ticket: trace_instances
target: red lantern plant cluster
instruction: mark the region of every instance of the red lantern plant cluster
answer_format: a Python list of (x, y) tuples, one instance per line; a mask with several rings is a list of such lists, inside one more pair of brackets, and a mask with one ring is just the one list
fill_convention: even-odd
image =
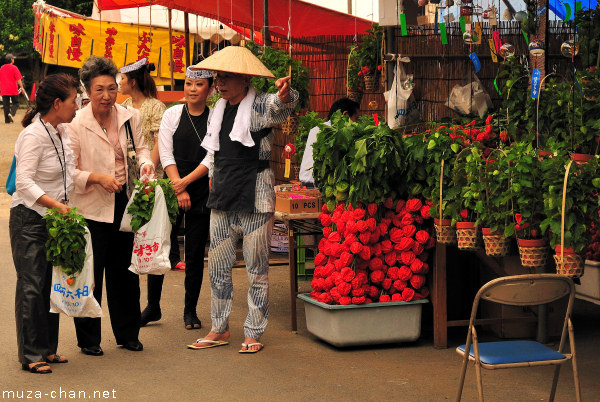
[(323, 227), (323, 237), (318, 246), (319, 252), (314, 259), (315, 267), (310, 296), (314, 299), (327, 304), (347, 305), (352, 304), (365, 304), (375, 302), (408, 301), (426, 298), (429, 294), (429, 288), (425, 286), (426, 276), (429, 270), (427, 250), (435, 246), (435, 240), (425, 228), (424, 221), (430, 218), (429, 210), (431, 206), (430, 202), (423, 203), (420, 199), (401, 200), (396, 202), (389, 199), (383, 205), (369, 204), (367, 208), (339, 205), (330, 213), (325, 205), (319, 218)]

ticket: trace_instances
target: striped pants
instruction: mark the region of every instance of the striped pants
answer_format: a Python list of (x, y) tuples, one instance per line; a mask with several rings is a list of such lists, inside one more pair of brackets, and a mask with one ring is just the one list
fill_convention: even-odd
[(210, 241), (208, 269), (211, 285), (211, 308), (212, 332), (223, 333), (229, 329), (229, 317), (232, 308), (233, 296), (232, 268), (236, 261), (236, 247), (240, 239), (243, 238), (243, 253), (250, 285), (247, 298), (249, 311), (244, 324), (244, 335), (259, 340), (266, 328), (269, 310), (268, 299), (268, 277), (270, 242), (273, 225), (273, 213), (251, 213), (218, 211), (213, 209), (211, 213), (210, 224)]

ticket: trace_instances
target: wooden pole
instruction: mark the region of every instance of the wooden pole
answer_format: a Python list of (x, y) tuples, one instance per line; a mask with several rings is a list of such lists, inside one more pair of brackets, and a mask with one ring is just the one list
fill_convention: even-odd
[(348, 15), (353, 13), (352, 7), (353, 9), (352, 4), (352, 0), (348, 0), (347, 5), (348, 12), (347, 10)]
[(189, 27), (189, 13), (185, 12), (184, 15), (184, 19), (185, 41), (185, 49), (186, 67), (191, 65), (190, 64), (191, 60), (190, 53), (189, 32), (190, 34)]
[(269, 31), (268, 4), (268, 0), (263, 0), (263, 42), (264, 46), (271, 46), (271, 43)]
[(172, 16), (172, 11), (169, 7), (168, 12), (168, 19), (169, 41), (169, 48), (170, 52), (169, 57), (170, 62), (169, 63), (169, 68), (171, 84), (171, 91), (174, 91), (174, 87), (175, 85), (174, 81), (173, 68), (173, 56), (172, 35), (172, 22), (171, 24)]

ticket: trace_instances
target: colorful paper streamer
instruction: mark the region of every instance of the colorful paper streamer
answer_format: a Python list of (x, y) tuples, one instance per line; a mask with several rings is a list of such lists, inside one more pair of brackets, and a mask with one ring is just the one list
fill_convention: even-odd
[(469, 56), (473, 63), (475, 69), (475, 73), (477, 73), (480, 71), (481, 67), (481, 63), (476, 53), (475, 52), (471, 52)]
[(444, 23), (440, 23), (439, 26), (440, 28), (441, 42), (443, 45), (447, 45), (448, 43), (447, 39), (446, 24)]
[(537, 99), (539, 95), (540, 79), (541, 74), (541, 70), (539, 69), (533, 69), (532, 75), (531, 86), (531, 98), (533, 99)]
[(460, 16), (459, 18), (460, 28), (462, 33), (464, 34), (466, 31), (466, 27), (465, 18), (464, 16)]
[(494, 40), (490, 38), (488, 41), (490, 49), (491, 57), (494, 63), (497, 63), (498, 61), (497, 54), (495, 50), (495, 47)]
[(529, 45), (529, 41), (527, 33), (523, 30), (521, 30), (524, 37), (525, 41), (527, 45), (528, 47)]
[(407, 29), (406, 16), (403, 12), (401, 15), (400, 13), (401, 36), (407, 36)]

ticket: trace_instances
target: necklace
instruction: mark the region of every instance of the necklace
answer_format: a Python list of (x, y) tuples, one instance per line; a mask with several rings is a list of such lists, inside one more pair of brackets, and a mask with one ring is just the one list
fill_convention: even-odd
[(103, 123), (94, 115), (94, 117), (100, 126), (105, 135), (107, 135), (107, 131), (109, 127), (110, 129), (111, 117), (112, 117), (110, 113), (108, 119), (107, 117), (108, 123), (108, 125), (107, 125)]
[(189, 112), (189, 110), (187, 105), (184, 105), (184, 107), (187, 113), (189, 119), (196, 134), (200, 142), (201, 143), (202, 143), (202, 139), (199, 135), (194, 123)]

